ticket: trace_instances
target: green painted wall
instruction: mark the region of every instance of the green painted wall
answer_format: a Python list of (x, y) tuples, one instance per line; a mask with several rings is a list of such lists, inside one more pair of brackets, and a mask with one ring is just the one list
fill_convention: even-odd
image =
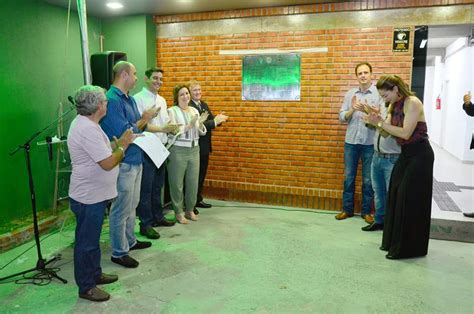
[[(66, 96), (73, 95), (75, 90), (83, 84), (83, 79), (80, 32), (76, 10), (71, 12), (68, 39), (66, 33), (68, 13), (67, 9), (50, 5), (38, 0), (1, 0), (0, 5), (0, 20), (2, 27), (0, 31), (0, 73), (2, 73), (0, 80), (0, 157), (0, 226), (14, 219), (23, 219), (31, 216), (31, 203), (25, 159), (23, 150), (11, 157), (7, 154), (20, 144), (26, 142), (33, 133), (41, 129), (57, 118), (60, 101), (66, 109), (71, 108)], [(89, 52), (92, 54), (100, 51), (99, 38), (101, 33), (105, 35), (104, 50), (116, 50), (126, 52), (130, 61), (136, 65), (140, 82), (132, 93), (141, 90), (143, 73), (146, 68), (156, 64), (156, 27), (151, 16), (142, 15), (102, 20), (89, 15), (88, 20)], [(52, 209), (53, 204), (55, 161), (48, 162), (46, 146), (37, 146), (36, 142), (43, 139), (48, 135), (57, 135), (56, 127), (52, 127), (43, 135), (32, 142), (31, 155), (38, 210)], [(70, 122), (75, 114), (71, 113), (65, 124), (65, 133)]]
[(146, 68), (156, 65), (156, 27), (151, 16), (142, 15), (133, 16), (105, 19), (102, 20), (102, 30), (104, 37), (104, 50), (109, 51), (118, 51), (125, 52), (129, 61), (134, 64), (137, 70), (137, 75), (139, 79), (136, 86), (131, 93), (134, 94), (139, 91), (144, 86), (142, 77), (143, 78)]
[(149, 67), (156, 66), (157, 60), (156, 61), (157, 46), (157, 42), (156, 38), (157, 36), (156, 29), (157, 29), (152, 16), (146, 16), (146, 37), (147, 67)]
[[(83, 82), (81, 51), (77, 12), (72, 11), (68, 39), (66, 38), (67, 10), (44, 3), (38, 0), (2, 0), (0, 4), (0, 19), (2, 27), (0, 29), (0, 74), (0, 139), (0, 224), (19, 218), (31, 216), (31, 201), (28, 186), (26, 165), (24, 155), (21, 151), (11, 157), (7, 154), (17, 146), (25, 142), (35, 132), (43, 128), (57, 117), (60, 102), (63, 102), (65, 109), (70, 108), (67, 99)], [(38, 210), (52, 209), (55, 164), (48, 161), (46, 146), (37, 146), (35, 139), (31, 149), (32, 167), (37, 198)], [(101, 20), (89, 17), (88, 21), (90, 48), (91, 53), (99, 51), (99, 36), (101, 29)], [(42, 140), (47, 135), (57, 135), (56, 131), (53, 127), (50, 131), (37, 140)], [(71, 113), (69, 121), (75, 115)], [(67, 59), (65, 52), (67, 46)]]

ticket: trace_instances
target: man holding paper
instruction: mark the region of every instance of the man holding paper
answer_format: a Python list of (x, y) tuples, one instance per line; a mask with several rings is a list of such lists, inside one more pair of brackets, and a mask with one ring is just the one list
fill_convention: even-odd
[[(141, 180), (140, 199), (137, 209), (137, 214), (140, 220), (140, 234), (145, 236), (150, 239), (158, 239), (161, 235), (152, 227), (161, 226), (173, 226), (176, 222), (167, 220), (163, 214), (163, 205), (161, 199), (161, 191), (165, 181), (165, 170), (166, 166), (165, 162), (158, 166), (153, 161), (147, 154), (144, 154), (143, 163), (143, 172)], [(155, 107), (158, 109), (158, 115), (148, 123), (146, 130), (154, 133), (157, 139), (164, 145), (167, 143), (167, 133), (175, 133), (179, 130), (177, 124), (171, 124), (167, 109), (166, 100), (158, 94), (160, 88), (163, 82), (163, 70), (158, 68), (150, 68), (145, 71), (145, 82), (146, 86), (138, 93), (134, 97), (136, 101), (139, 112), (141, 113), (150, 108)]]

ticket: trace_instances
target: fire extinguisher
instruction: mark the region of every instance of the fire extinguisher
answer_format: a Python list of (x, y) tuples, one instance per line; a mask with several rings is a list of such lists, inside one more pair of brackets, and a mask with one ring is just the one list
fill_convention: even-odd
[(441, 108), (441, 99), (439, 95), (438, 96), (436, 99), (436, 110), (440, 110)]

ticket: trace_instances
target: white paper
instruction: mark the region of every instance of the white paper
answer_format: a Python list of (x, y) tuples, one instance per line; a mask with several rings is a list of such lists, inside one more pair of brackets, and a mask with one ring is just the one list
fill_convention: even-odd
[(162, 143), (160, 139), (152, 133), (148, 132), (143, 132), (143, 136), (136, 138), (133, 143), (137, 145), (149, 156), (158, 169), (169, 156), (169, 152)]

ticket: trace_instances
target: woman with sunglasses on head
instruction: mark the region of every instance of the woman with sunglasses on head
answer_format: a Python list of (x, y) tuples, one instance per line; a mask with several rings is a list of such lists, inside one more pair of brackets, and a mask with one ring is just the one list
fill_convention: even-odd
[(381, 132), (385, 132), (395, 137), (397, 141), (401, 146), (401, 154), (393, 169), (387, 199), (387, 211), (385, 219), (382, 245), (380, 249), (388, 252), (385, 258), (394, 259), (425, 256), (428, 250), (430, 228), (432, 193), (434, 153), (429, 143), (423, 105), (401, 78), (395, 75), (384, 75), (378, 81), (376, 86), (381, 96), (389, 105), (387, 119), (383, 120), (381, 116), (374, 112), (367, 115), (366, 121), (378, 128)]

